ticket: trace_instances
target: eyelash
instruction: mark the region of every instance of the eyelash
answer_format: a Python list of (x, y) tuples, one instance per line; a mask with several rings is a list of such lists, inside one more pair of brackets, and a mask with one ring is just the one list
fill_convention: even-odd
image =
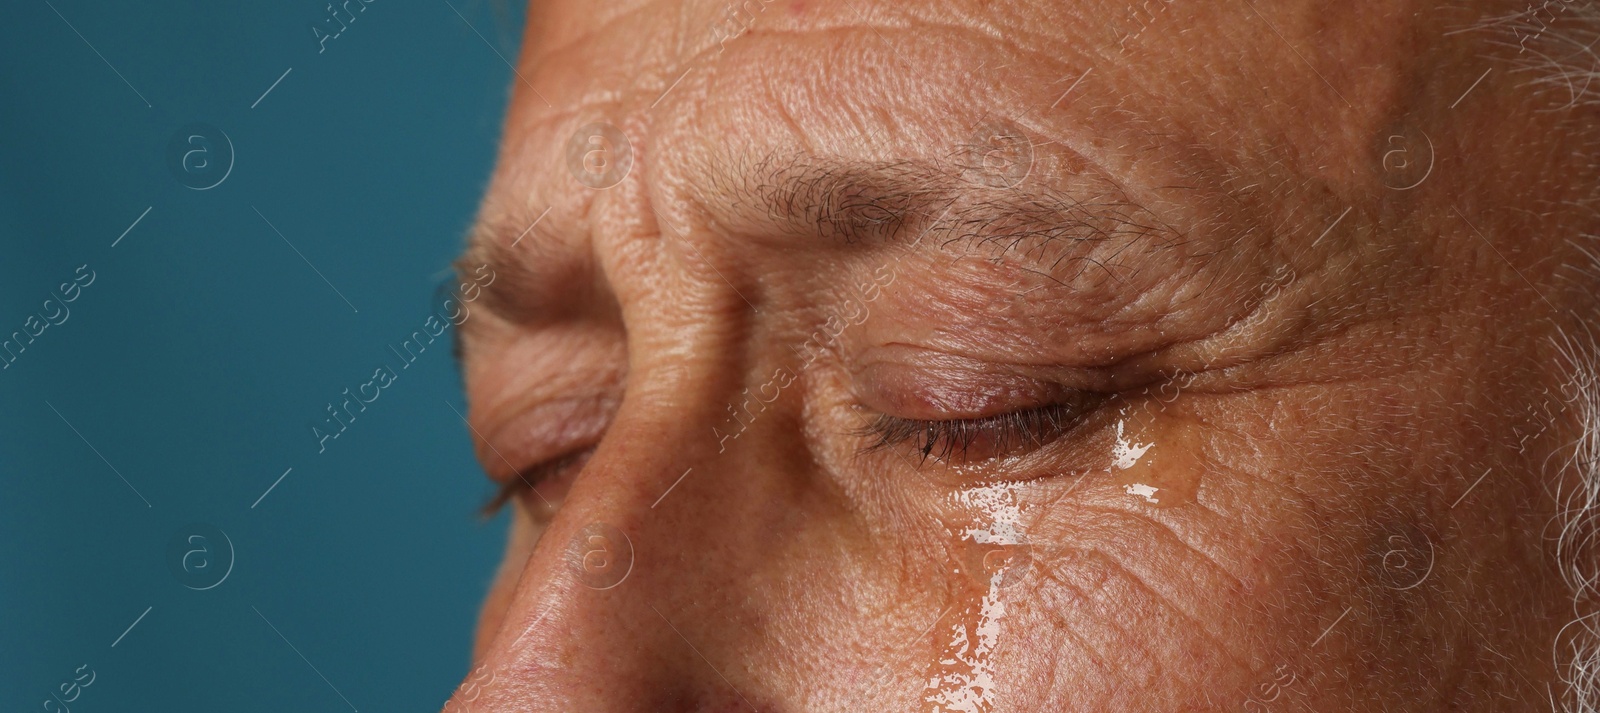
[(980, 461), (1041, 447), (1073, 430), (1106, 398), (1099, 395), (1086, 394), (1072, 403), (1056, 404), (972, 419), (940, 420), (905, 419), (881, 413), (856, 435), (876, 439), (862, 449), (861, 453), (870, 453), (912, 442), (921, 456), (920, 466), (931, 455), (941, 462), (951, 462), (954, 457), (965, 463), (974, 443), (984, 440), (992, 442), (991, 453), (975, 460)]
[(518, 472), (517, 477), (499, 485), (495, 493), (479, 507), (479, 516), (486, 520), (494, 517), (511, 501), (532, 490), (540, 483), (561, 478), (581, 470), (595, 449), (591, 447), (549, 460)]
[[(860, 451), (870, 453), (913, 442), (921, 456), (920, 466), (931, 455), (948, 464), (955, 455), (964, 461), (974, 443), (985, 437), (994, 443), (994, 453), (978, 460), (986, 460), (1021, 450), (1042, 447), (1079, 426), (1107, 398), (1096, 394), (1083, 394), (1075, 401), (1021, 410), (976, 419), (929, 420), (907, 419), (881, 414), (855, 434), (875, 440)], [(495, 492), (478, 510), (485, 520), (494, 517), (509, 503), (542, 482), (562, 477), (575, 470), (581, 470), (594, 448), (586, 448), (519, 471), (518, 477), (499, 485)]]

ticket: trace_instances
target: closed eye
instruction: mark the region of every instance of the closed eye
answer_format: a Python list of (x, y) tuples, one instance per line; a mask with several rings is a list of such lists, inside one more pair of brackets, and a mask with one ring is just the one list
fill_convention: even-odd
[(945, 420), (906, 419), (882, 413), (855, 434), (872, 440), (859, 452), (866, 453), (912, 444), (924, 463), (929, 456), (946, 463), (974, 463), (1007, 456), (1021, 455), (1046, 445), (1075, 429), (1110, 396), (1077, 391), (1068, 401), (977, 418)]
[(541, 484), (567, 484), (584, 466), (594, 451), (594, 447), (588, 447), (518, 471), (515, 476), (499, 485), (494, 495), (479, 508), (480, 516), (486, 519), (492, 518), (510, 501), (530, 495), (535, 496), (536, 503), (548, 512), (553, 512), (558, 504), (550, 502), (538, 489)]

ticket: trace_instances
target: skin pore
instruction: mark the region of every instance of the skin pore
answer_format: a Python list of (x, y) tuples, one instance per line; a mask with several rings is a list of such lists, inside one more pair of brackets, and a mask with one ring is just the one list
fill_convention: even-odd
[(1565, 464), (1582, 426), (1569, 407), (1573, 335), (1594, 312), (1581, 235), (1596, 233), (1595, 109), (1571, 83), (1529, 83), (1518, 42), (1553, 57), (1586, 10), (1543, 11), (1550, 30), (1528, 39), (1491, 20), (1527, 10), (1522, 3), (1007, 2), (750, 1), (686, 2), (533, 3), (499, 161), (461, 269), (491, 265), (497, 277), (462, 332), (462, 357), (477, 450), (488, 476), (509, 487), (515, 525), (479, 627), (473, 672), (446, 709), (512, 711), (866, 711), (1535, 710), (1567, 695), (1553, 641), (1576, 614), (1548, 530), (1576, 476)]

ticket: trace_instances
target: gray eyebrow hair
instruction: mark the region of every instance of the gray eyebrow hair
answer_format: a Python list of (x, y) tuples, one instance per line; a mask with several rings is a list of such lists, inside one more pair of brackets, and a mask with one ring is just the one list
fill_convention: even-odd
[[(974, 168), (956, 161), (902, 159), (877, 162), (789, 154), (766, 156), (745, 165), (740, 186), (717, 185), (715, 194), (748, 197), (771, 221), (793, 226), (794, 232), (816, 235), (846, 243), (922, 241), (926, 237), (942, 248), (964, 243), (970, 251), (987, 251), (995, 261), (1014, 254), (1054, 270), (1069, 262), (1111, 270), (1108, 264), (1138, 240), (1150, 248), (1170, 248), (1187, 242), (1185, 233), (1160, 220), (1152, 211), (1128, 196), (1109, 179), (1090, 194), (1074, 194), (1031, 180), (1010, 188), (995, 187), (973, 179)], [(1089, 251), (1109, 243), (1117, 244), (1109, 254), (1091, 255)]]

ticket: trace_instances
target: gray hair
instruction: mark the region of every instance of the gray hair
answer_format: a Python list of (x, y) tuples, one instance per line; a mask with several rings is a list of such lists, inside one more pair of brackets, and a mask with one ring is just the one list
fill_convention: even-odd
[[(1553, 525), (1556, 562), (1571, 595), (1574, 619), (1561, 629), (1552, 643), (1552, 659), (1564, 691), (1550, 691), (1551, 710), (1563, 713), (1600, 713), (1600, 606), (1600, 487), (1600, 338), (1595, 334), (1597, 314), (1586, 311), (1556, 337), (1565, 378), (1561, 395), (1578, 436), (1563, 457), (1554, 492), (1559, 511)], [(1473, 29), (1489, 30), (1492, 43), (1502, 46), (1495, 56), (1529, 88), (1551, 100), (1551, 110), (1589, 110), (1600, 105), (1600, 53), (1600, 5), (1590, 0), (1534, 0), (1523, 12), (1484, 21)], [(1593, 248), (1596, 236), (1580, 234), (1568, 239), (1579, 258), (1566, 275), (1588, 285), (1600, 285), (1600, 253)], [(1577, 210), (1592, 209), (1600, 200), (1600, 186), (1595, 187), (1585, 205), (1570, 206)]]
[(1567, 688), (1559, 701), (1552, 691), (1552, 710), (1568, 713), (1592, 713), (1600, 710), (1600, 610), (1593, 606), (1600, 597), (1600, 573), (1595, 566), (1594, 557), (1600, 526), (1600, 347), (1590, 329), (1584, 327), (1581, 334), (1561, 334), (1559, 347), (1569, 375), (1563, 393), (1579, 435), (1564, 463), (1563, 473), (1555, 492), (1559, 508), (1556, 522), (1555, 553), (1562, 577), (1572, 593), (1575, 619), (1561, 629), (1551, 647), (1558, 675)]
[[(1559, 631), (1551, 645), (1552, 658), (1563, 690), (1549, 692), (1551, 710), (1560, 713), (1600, 713), (1600, 334), (1600, 312), (1589, 309), (1578, 315), (1561, 315), (1555, 345), (1564, 377), (1561, 396), (1566, 414), (1578, 437), (1555, 463), (1559, 474), (1551, 488), (1559, 509), (1552, 526), (1556, 563), (1572, 598), (1573, 619)], [(1521, 12), (1487, 18), (1463, 30), (1484, 38), (1493, 48), (1491, 56), (1500, 69), (1546, 100), (1550, 111), (1572, 111), (1585, 114), (1600, 106), (1600, 4), (1593, 0), (1531, 0)], [(1567, 240), (1578, 257), (1562, 276), (1588, 286), (1600, 285), (1600, 256), (1594, 235), (1576, 234)], [(1566, 208), (1593, 211), (1600, 202), (1599, 184), (1577, 204)], [(1600, 150), (1588, 150), (1588, 161), (1600, 161)], [(1586, 148), (1578, 146), (1574, 153), (1583, 157)]]

